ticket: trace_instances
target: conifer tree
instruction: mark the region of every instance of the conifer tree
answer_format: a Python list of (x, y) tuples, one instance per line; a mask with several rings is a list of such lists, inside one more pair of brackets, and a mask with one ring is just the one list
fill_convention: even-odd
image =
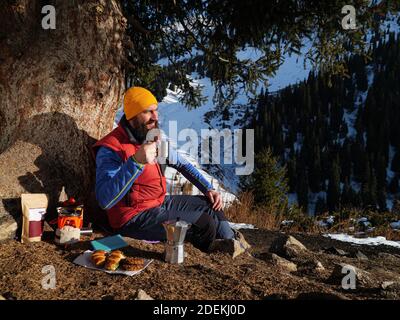
[(338, 159), (337, 158), (333, 160), (333, 162), (331, 168), (330, 176), (328, 185), (327, 196), (327, 204), (330, 211), (334, 211), (338, 209), (340, 206), (340, 168), (338, 163)]

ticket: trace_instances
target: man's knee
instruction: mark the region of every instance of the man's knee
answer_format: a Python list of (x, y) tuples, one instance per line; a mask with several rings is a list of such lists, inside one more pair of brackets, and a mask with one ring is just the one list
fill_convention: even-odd
[(216, 237), (217, 230), (215, 222), (213, 218), (207, 213), (203, 213), (197, 221), (193, 223), (192, 230), (193, 235), (192, 240), (193, 245), (197, 247), (203, 251), (208, 251), (211, 244), (212, 244)]

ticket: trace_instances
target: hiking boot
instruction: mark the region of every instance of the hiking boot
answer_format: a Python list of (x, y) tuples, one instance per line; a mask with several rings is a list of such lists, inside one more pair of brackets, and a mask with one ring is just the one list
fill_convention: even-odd
[(235, 234), (235, 238), (233, 239), (216, 239), (212, 244), (210, 248), (210, 252), (225, 252), (232, 256), (233, 259), (243, 253), (251, 247), (244, 238), (244, 236), (239, 232), (234, 230)]

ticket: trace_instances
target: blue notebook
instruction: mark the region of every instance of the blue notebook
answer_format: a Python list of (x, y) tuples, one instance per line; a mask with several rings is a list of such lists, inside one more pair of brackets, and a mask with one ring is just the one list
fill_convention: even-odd
[(95, 240), (91, 241), (91, 243), (92, 247), (96, 250), (104, 250), (109, 251), (114, 250), (128, 246), (128, 245), (124, 240), (121, 235), (117, 235), (103, 238), (99, 240)]

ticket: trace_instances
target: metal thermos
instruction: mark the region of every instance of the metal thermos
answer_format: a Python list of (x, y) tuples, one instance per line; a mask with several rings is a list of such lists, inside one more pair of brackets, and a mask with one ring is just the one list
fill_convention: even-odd
[(183, 263), (185, 254), (184, 251), (184, 242), (187, 231), (190, 227), (192, 225), (182, 220), (176, 219), (178, 220), (164, 222), (163, 225), (166, 231), (167, 241), (165, 247), (165, 261), (170, 263), (177, 264)]

